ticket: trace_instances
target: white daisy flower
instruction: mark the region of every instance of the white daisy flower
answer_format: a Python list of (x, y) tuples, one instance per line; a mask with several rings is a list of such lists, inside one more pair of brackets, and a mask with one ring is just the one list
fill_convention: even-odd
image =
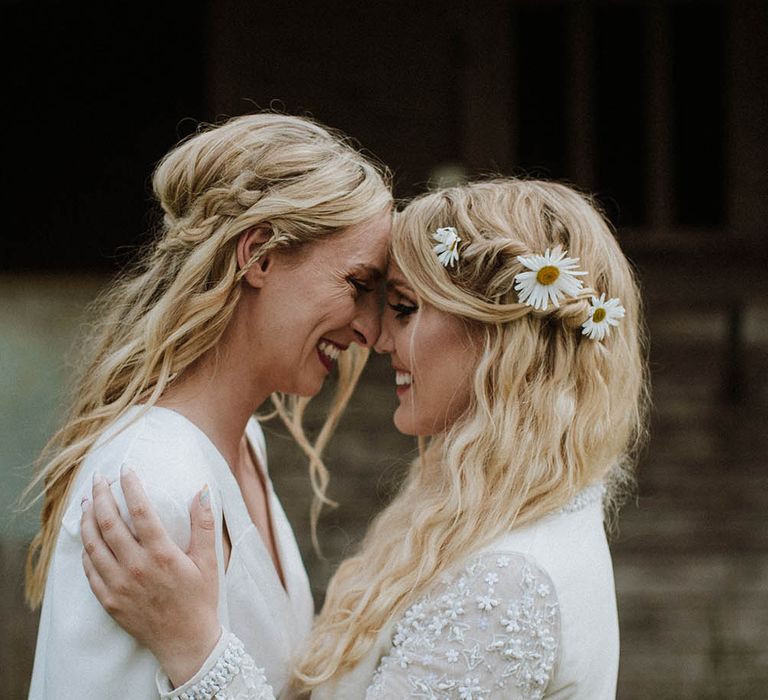
[(458, 246), (461, 241), (456, 228), (452, 227), (446, 227), (442, 228), (438, 228), (433, 236), (434, 241), (435, 239), (439, 243), (433, 247), (434, 252), (436, 253), (441, 264), (445, 267), (452, 267), (459, 257), (458, 250)]
[(546, 310), (550, 301), (557, 307), (564, 296), (576, 296), (583, 287), (583, 282), (575, 277), (588, 274), (575, 269), (580, 259), (566, 257), (567, 253), (559, 245), (552, 249), (547, 249), (544, 255), (518, 256), (517, 260), (527, 268), (526, 272), (518, 273), (515, 277), (515, 288), (518, 292), (519, 302), (541, 310)]
[(610, 326), (615, 326), (619, 325), (619, 319), (623, 318), (625, 314), (625, 309), (620, 303), (618, 298), (613, 298), (606, 301), (604, 292), (599, 298), (592, 296), (588, 319), (582, 325), (582, 334), (587, 336), (593, 340), (602, 340), (610, 333)]

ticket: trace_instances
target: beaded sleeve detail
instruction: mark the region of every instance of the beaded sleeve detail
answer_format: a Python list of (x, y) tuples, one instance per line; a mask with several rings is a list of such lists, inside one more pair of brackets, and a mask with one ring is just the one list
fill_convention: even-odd
[(225, 649), (217, 658), (212, 668), (198, 681), (191, 685), (186, 685), (170, 693), (164, 694), (160, 697), (176, 700), (275, 700), (275, 695), (262, 670), (256, 666), (252, 658), (245, 652), (242, 642), (233, 634), (229, 634)]
[(565, 514), (579, 511), (597, 502), (603, 502), (607, 492), (607, 488), (601, 481), (585, 488), (579, 493), (568, 503), (564, 506), (556, 511), (555, 514)]
[(366, 700), (382, 700), (408, 697), (435, 700), (487, 700), (516, 699), (539, 700), (543, 697), (556, 663), (560, 631), (560, 613), (554, 587), (548, 575), (533, 562), (521, 554), (493, 553), (478, 556), (453, 574), (444, 576), (439, 586), (408, 609), (395, 628), (390, 652), (382, 658), (366, 695)]

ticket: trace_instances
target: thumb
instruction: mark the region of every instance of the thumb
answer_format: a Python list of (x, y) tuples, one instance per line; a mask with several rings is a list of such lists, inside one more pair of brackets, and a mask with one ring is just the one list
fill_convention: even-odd
[(189, 548), (187, 554), (201, 570), (216, 572), (215, 532), (215, 520), (211, 505), (211, 494), (207, 483), (193, 500), (191, 507), (191, 532)]

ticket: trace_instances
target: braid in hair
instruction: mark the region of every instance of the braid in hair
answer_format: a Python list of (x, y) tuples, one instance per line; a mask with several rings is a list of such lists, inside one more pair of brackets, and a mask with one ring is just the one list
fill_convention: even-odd
[[(153, 176), (153, 192), (164, 213), (160, 235), (133, 270), (122, 276), (100, 300), (100, 322), (88, 346), (93, 349), (73, 389), (68, 419), (47, 445), (39, 460), (39, 470), (24, 495), (29, 505), (44, 498), (40, 529), (28, 553), (26, 595), (33, 608), (40, 603), (58, 532), (74, 479), (87, 454), (104, 430), (135, 404), (154, 405), (172, 379), (219, 343), (240, 298), (243, 270), (238, 270), (236, 250), (238, 237), (253, 226), (263, 226), (273, 233), (260, 252), (299, 247), (331, 233), (379, 217), (392, 207), (387, 174), (351, 146), (345, 138), (306, 119), (275, 114), (256, 114), (236, 118), (217, 126), (208, 126), (173, 149), (159, 164)], [(350, 352), (339, 366), (339, 392), (316, 445), (310, 445), (301, 428), (303, 404), (285, 407), (281, 414), (295, 438), (307, 453), (316, 500), (322, 502), (327, 473), (319, 456), (362, 370), (366, 354)]]

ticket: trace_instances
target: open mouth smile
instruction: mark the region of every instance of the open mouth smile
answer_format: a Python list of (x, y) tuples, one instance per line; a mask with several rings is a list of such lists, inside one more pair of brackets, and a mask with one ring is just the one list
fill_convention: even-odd
[(400, 396), (409, 390), (413, 381), (413, 377), (411, 373), (401, 369), (395, 368), (395, 376), (396, 392), (398, 396)]
[(340, 354), (349, 347), (335, 343), (324, 338), (322, 338), (317, 345), (317, 353), (320, 360), (327, 372), (331, 371)]

